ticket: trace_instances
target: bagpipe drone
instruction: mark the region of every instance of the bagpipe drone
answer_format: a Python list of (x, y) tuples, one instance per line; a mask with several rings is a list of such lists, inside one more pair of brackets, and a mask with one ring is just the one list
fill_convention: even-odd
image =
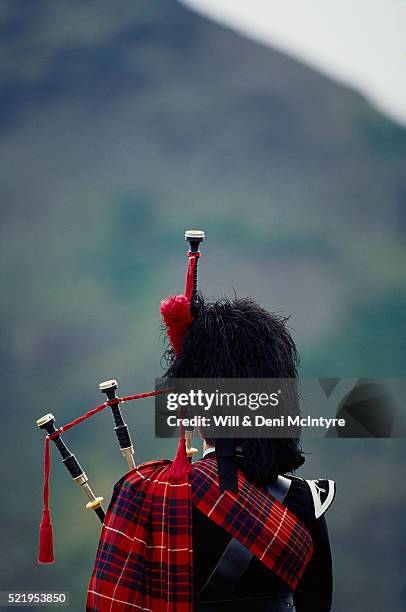
[[(61, 456), (63, 463), (74, 481), (83, 491), (88, 501), (85, 507), (94, 511), (103, 525), (106, 514), (102, 505), (103, 497), (94, 495), (87, 476), (76, 457), (69, 449), (62, 437), (65, 432), (109, 407), (114, 420), (114, 429), (121, 451), (129, 470), (135, 469), (134, 448), (127, 424), (124, 421), (120, 406), (126, 402), (154, 396), (160, 393), (165, 393), (165, 390), (154, 391), (121, 397), (117, 396), (117, 381), (113, 379), (100, 383), (99, 388), (107, 397), (106, 401), (79, 417), (59, 428), (55, 427), (55, 417), (50, 412), (36, 421), (37, 426), (46, 432), (44, 452), (44, 474), (43, 511), (40, 532), (38, 563), (52, 563), (54, 559), (52, 526), (50, 517), (49, 498), (50, 454), (50, 440), (54, 443)], [(161, 312), (168, 336), (176, 355), (180, 352), (183, 336), (191, 322), (195, 311), (198, 292), (198, 263), (200, 255), (200, 244), (205, 238), (204, 231), (190, 230), (185, 232), (185, 239), (189, 242), (188, 261), (184, 294), (169, 297), (161, 302)], [(175, 477), (185, 469), (193, 456), (197, 453), (197, 449), (192, 447), (193, 430), (181, 430), (181, 437), (177, 454), (171, 470)]]

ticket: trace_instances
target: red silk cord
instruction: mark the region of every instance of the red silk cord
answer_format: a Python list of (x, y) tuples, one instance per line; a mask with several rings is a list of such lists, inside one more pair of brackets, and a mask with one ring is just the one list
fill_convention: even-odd
[(194, 277), (194, 271), (198, 260), (200, 256), (200, 252), (194, 253), (188, 251), (188, 266), (186, 275), (185, 290), (184, 296), (190, 301), (192, 296), (193, 291)]
[[(190, 309), (191, 300), (194, 286), (194, 274), (197, 263), (200, 256), (200, 252), (193, 253), (189, 250), (184, 295), (170, 296), (161, 302), (161, 312), (168, 336), (176, 355), (180, 356), (184, 336), (188, 329), (192, 321)], [(180, 438), (177, 452), (173, 463), (167, 476), (174, 481), (178, 481), (192, 470), (191, 466), (186, 453), (186, 444), (184, 428), (181, 424), (180, 433)]]
[(43, 498), (43, 509), (42, 520), (40, 526), (40, 533), (38, 559), (38, 563), (54, 563), (52, 523), (50, 519), (49, 498), (50, 453), (50, 440), (65, 432), (84, 421), (92, 417), (103, 410), (108, 406), (158, 395), (167, 392), (167, 390), (159, 390), (123, 397), (108, 401), (98, 406), (60, 428), (56, 432), (45, 437), (44, 454), (44, 475)]
[(50, 463), (49, 438), (45, 437), (44, 456), (44, 476), (43, 499), (43, 512), (40, 527), (40, 532), (38, 558), (38, 563), (53, 563), (54, 561), (52, 524), (50, 519), (49, 500), (49, 481)]
[(118, 403), (123, 403), (127, 401), (131, 401), (140, 399), (161, 394), (166, 392), (166, 390), (162, 390), (158, 391), (155, 391), (138, 394), (130, 396), (126, 396), (105, 402), (65, 425), (61, 427), (54, 433), (46, 438), (52, 439), (65, 432), (103, 410), (108, 406), (111, 406)]

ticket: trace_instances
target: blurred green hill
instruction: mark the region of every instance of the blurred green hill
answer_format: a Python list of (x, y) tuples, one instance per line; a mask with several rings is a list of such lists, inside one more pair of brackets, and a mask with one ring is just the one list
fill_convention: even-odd
[[(75, 609), (80, 610), (99, 535), (93, 519), (82, 512), (80, 496), (55, 460), (52, 502), (57, 541), (58, 566), (38, 569), (35, 564), (36, 526), (39, 521), (42, 440), (35, 430), (34, 419), (51, 410), (61, 425), (99, 402), (98, 381), (117, 376), (123, 393), (150, 390), (155, 376), (162, 374), (159, 300), (182, 289), (184, 266), (183, 230), (200, 226), (208, 234), (201, 267), (201, 286), (206, 295), (253, 295), (268, 309), (289, 313), (302, 359), (302, 374), (310, 376), (404, 376), (406, 352), (406, 245), (406, 131), (375, 111), (362, 97), (283, 55), (245, 39), (167, 0), (106, 2), (8, 0), (0, 5), (0, 124), (2, 320), (1, 356), (5, 379), (3, 461), (4, 520), (2, 534), (2, 588), (62, 588), (71, 591)], [(366, 610), (359, 601), (360, 591), (370, 587), (370, 575), (379, 575), (382, 585), (367, 610), (400, 609), (401, 520), (405, 499), (400, 469), (405, 457), (404, 442), (386, 441), (325, 441), (313, 445), (307, 475), (337, 477), (339, 495), (332, 519), (338, 569), (337, 610)], [(108, 498), (114, 481), (122, 474), (123, 465), (115, 447), (108, 413), (66, 436), (100, 491)], [(128, 421), (138, 441), (138, 460), (173, 452), (172, 444), (153, 439), (151, 401), (128, 407)], [(387, 526), (381, 491), (375, 485), (376, 474), (386, 481), (384, 491), (393, 518)], [(387, 544), (390, 552), (379, 563), (373, 551)], [(349, 548), (356, 541), (358, 549), (349, 562)], [(358, 584), (349, 585), (349, 576), (358, 576)], [(20, 507), (23, 494), (30, 507)], [(359, 534), (359, 523), (370, 527)]]

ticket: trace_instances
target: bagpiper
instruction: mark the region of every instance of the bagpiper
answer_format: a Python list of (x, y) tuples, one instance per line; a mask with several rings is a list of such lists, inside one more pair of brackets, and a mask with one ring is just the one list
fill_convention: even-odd
[[(119, 402), (140, 397), (117, 398), (115, 380), (100, 385), (109, 400), (105, 403), (112, 408), (117, 436), (130, 470), (116, 485), (106, 514), (101, 509), (102, 499), (87, 491), (89, 506), (100, 514), (103, 525), (95, 562), (88, 589), (86, 608), (88, 612), (144, 610), (151, 612), (236, 612), (248, 610), (252, 612), (327, 612), (332, 608), (332, 562), (325, 514), (335, 497), (335, 483), (329, 479), (305, 480), (293, 474), (305, 462), (299, 438), (203, 438), (203, 457), (190, 462), (197, 449), (192, 449), (190, 431), (182, 432), (175, 460), (150, 461), (136, 466), (133, 457), (133, 446), (119, 409)], [(171, 345), (165, 354), (168, 364), (165, 379), (228, 378), (297, 379), (298, 354), (285, 318), (268, 312), (251, 299), (206, 301), (198, 290), (198, 265), (203, 231), (186, 231), (189, 246), (185, 293), (167, 298), (161, 304), (162, 317)], [(44, 488), (44, 534), (49, 527), (48, 490)], [(53, 422), (46, 439), (61, 442), (60, 434), (68, 428), (54, 429)], [(88, 486), (87, 479), (75, 474), (79, 484)]]

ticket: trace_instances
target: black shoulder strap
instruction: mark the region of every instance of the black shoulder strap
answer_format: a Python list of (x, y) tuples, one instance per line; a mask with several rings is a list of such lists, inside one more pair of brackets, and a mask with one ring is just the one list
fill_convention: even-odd
[(232, 538), (216, 566), (199, 593), (199, 598), (201, 598), (203, 593), (207, 591), (210, 595), (210, 599), (214, 597), (220, 599), (226, 599), (232, 592), (238, 584), (248, 565), (252, 558), (252, 553), (236, 539)]
[[(238, 584), (253, 556), (251, 552), (235, 538), (232, 538), (216, 566), (199, 593), (199, 597), (207, 590), (210, 594), (211, 598), (214, 594), (221, 599), (225, 599), (234, 591)], [(265, 487), (266, 491), (276, 499), (282, 503), (290, 487), (291, 480), (282, 476), (278, 476), (277, 480), (273, 482)]]

